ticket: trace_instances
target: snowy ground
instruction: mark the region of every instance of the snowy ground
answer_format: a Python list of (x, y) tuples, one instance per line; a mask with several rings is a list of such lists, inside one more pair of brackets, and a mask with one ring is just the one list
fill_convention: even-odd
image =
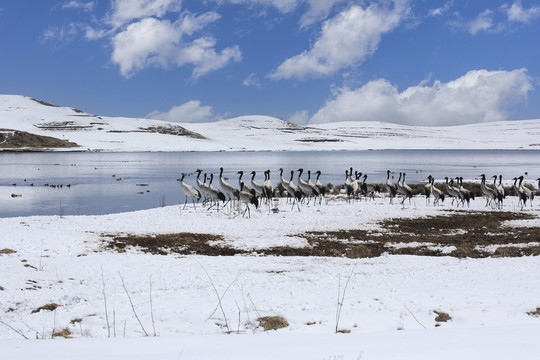
[[(126, 152), (141, 151), (291, 151), (397, 149), (483, 149), (540, 150), (540, 120), (506, 121), (444, 127), (407, 126), (380, 122), (365, 122), (361, 121), (316, 125), (305, 127), (266, 116), (244, 116), (213, 123), (176, 123), (147, 119), (98, 116), (67, 107), (50, 106), (27, 97), (14, 95), (0, 95), (0, 129), (20, 130), (39, 135), (48, 136), (77, 143), (81, 147), (56, 149), (63, 151), (122, 151)], [(172, 134), (180, 128), (202, 135), (203, 139)]]
[[(153, 255), (132, 247), (122, 254), (104, 248), (105, 234), (159, 234), (189, 232), (221, 235), (225, 244), (234, 248), (255, 250), (278, 246), (302, 247), (308, 244), (299, 234), (309, 231), (332, 231), (348, 229), (375, 229), (380, 219), (447, 214), (450, 204), (438, 208), (426, 205), (422, 196), (403, 207), (399, 204), (389, 205), (387, 199), (353, 202), (331, 199), (327, 205), (303, 206), (300, 213), (281, 201), (278, 213), (268, 211), (267, 205), (251, 211), (251, 219), (226, 211), (208, 211), (201, 208), (174, 206), (136, 212), (101, 216), (1, 218), (0, 250), (10, 249), (0, 256), (0, 310), (0, 341), (3, 359), (34, 359), (39, 357), (61, 359), (144, 359), (148, 358), (173, 359), (229, 358), (242, 359), (302, 358), (329, 359), (448, 359), (463, 358), (486, 359), (536, 359), (539, 352), (540, 318), (526, 314), (540, 307), (539, 256), (509, 258), (461, 259), (448, 256), (439, 257), (391, 255), (369, 258), (262, 256), (254, 254), (231, 256)], [(277, 315), (286, 319), (290, 326), (266, 332), (258, 326), (257, 318)], [(343, 292), (347, 283), (338, 329), (351, 332), (335, 334), (338, 292)], [(43, 340), (64, 329), (68, 329), (71, 339)], [(517, 198), (507, 198), (505, 211), (517, 211)], [(512, 221), (512, 226), (538, 226), (538, 220)], [(452, 319), (447, 322), (437, 322), (435, 311), (447, 313)], [(483, 200), (477, 199), (468, 211), (485, 210)], [(539, 217), (540, 208), (536, 205), (524, 212)], [(54, 311), (36, 309), (52, 303), (59, 305)], [(216, 291), (222, 298), (220, 309)]]

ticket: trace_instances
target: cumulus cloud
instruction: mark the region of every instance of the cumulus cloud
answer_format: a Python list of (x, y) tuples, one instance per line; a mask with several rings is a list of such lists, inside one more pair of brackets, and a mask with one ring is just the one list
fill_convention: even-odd
[(478, 14), (474, 19), (464, 19), (460, 18), (456, 20), (450, 21), (449, 24), (456, 29), (460, 29), (469, 33), (474, 36), (480, 32), (497, 32), (503, 29), (503, 24), (497, 24), (494, 19), (495, 12), (491, 9), (487, 9)]
[(307, 10), (302, 15), (299, 22), (301, 28), (311, 25), (327, 17), (334, 6), (341, 2), (345, 2), (345, 0), (213, 0), (219, 4), (241, 4), (253, 6), (254, 5), (273, 7), (283, 14), (289, 13), (297, 9), (302, 6), (306, 6)]
[(431, 9), (428, 12), (428, 17), (441, 16), (448, 12), (453, 5), (454, 1), (452, 0), (448, 0), (443, 6), (439, 8)]
[(82, 2), (84, 1), (70, 0), (72, 1), (65, 2), (62, 6), (63, 9), (72, 9), (85, 11), (89, 12), (93, 10), (96, 5), (96, 1)]
[(463, 30), (470, 33), (471, 35), (475, 35), (481, 32), (496, 33), (503, 31), (512, 29), (512, 24), (517, 23), (528, 24), (534, 19), (540, 16), (540, 6), (534, 6), (527, 8), (523, 7), (520, 0), (516, 0), (512, 5), (505, 4), (495, 9), (486, 9), (472, 19), (463, 19), (458, 14), (457, 19), (449, 22), (450, 25), (457, 29)]
[(148, 17), (156, 17), (161, 18), (168, 12), (179, 12), (181, 9), (181, 0), (113, 0), (110, 13), (107, 20), (113, 27), (117, 28), (132, 21)]
[(255, 73), (251, 73), (243, 82), (243, 85), (248, 87), (250, 86), (254, 86), (259, 87), (260, 85), (260, 83)]
[(540, 17), (540, 6), (532, 6), (531, 8), (525, 9), (523, 7), (520, 0), (514, 2), (511, 6), (505, 5), (503, 6), (503, 10), (506, 11), (507, 16), (509, 21), (514, 22), (529, 23), (535, 18)]
[(71, 23), (65, 26), (52, 26), (46, 29), (41, 33), (40, 37), (41, 43), (46, 43), (51, 42), (57, 44), (64, 44), (68, 43), (72, 41), (76, 38), (79, 33), (79, 24)]
[(301, 110), (303, 111), (298, 111), (289, 117), (287, 121), (298, 124), (303, 125), (308, 123), (309, 119), (309, 114), (307, 110)]
[(207, 122), (219, 119), (214, 114), (211, 106), (203, 106), (199, 100), (192, 100), (181, 105), (172, 107), (168, 112), (160, 112), (156, 110), (146, 115), (147, 118), (167, 121), (172, 122), (190, 123), (195, 122)]
[(397, 27), (407, 10), (406, 1), (395, 1), (392, 7), (376, 4), (372, 4), (365, 9), (359, 6), (353, 6), (335, 16), (324, 23), (320, 34), (310, 50), (285, 60), (270, 77), (276, 80), (294, 78), (303, 79), (309, 77), (320, 77), (327, 76), (343, 68), (356, 64), (362, 63), (367, 57), (375, 52), (383, 35)]
[(149, 17), (130, 24), (122, 31), (117, 33), (112, 40), (113, 48), (112, 61), (119, 65), (121, 74), (126, 77), (131, 77), (133, 73), (149, 66), (158, 66), (166, 69), (169, 65), (183, 66), (189, 64), (194, 66), (193, 77), (197, 78), (207, 73), (221, 68), (233, 61), (237, 62), (241, 60), (241, 52), (237, 46), (225, 48), (219, 53), (215, 50), (216, 40), (209, 36), (196, 39), (190, 42), (184, 40), (183, 35), (191, 35), (221, 17), (216, 13), (210, 12), (197, 16), (190, 14), (184, 14), (175, 22)]
[(310, 119), (309, 123), (323, 123), (343, 121), (379, 121), (413, 125), (440, 126), (506, 120), (509, 109), (527, 99), (527, 93), (533, 89), (532, 82), (525, 68), (511, 71), (472, 70), (458, 79), (445, 83), (436, 80), (431, 86), (425, 83), (410, 87), (400, 93), (396, 86), (384, 79), (374, 80), (357, 89), (341, 89)]

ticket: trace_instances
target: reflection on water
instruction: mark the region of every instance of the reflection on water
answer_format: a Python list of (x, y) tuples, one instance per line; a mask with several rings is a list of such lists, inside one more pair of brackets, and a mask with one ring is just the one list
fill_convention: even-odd
[[(339, 184), (344, 182), (344, 170), (350, 167), (367, 174), (369, 182), (385, 182), (387, 168), (397, 174), (402, 171), (407, 173), (407, 183), (423, 182), (430, 173), (436, 178), (462, 176), (466, 179), (477, 179), (482, 172), (489, 176), (500, 174), (507, 180), (523, 174), (530, 180), (540, 177), (540, 151), (489, 151), (483, 150), (465, 151), (387, 150), (383, 151), (327, 152), (268, 152), (114, 153), (0, 153), (0, 217), (39, 215), (52, 215), (103, 214), (144, 209), (184, 202), (184, 195), (177, 180), (182, 172), (191, 173), (198, 168), (217, 175), (220, 167), (224, 167), (224, 175), (232, 184), (237, 185), (237, 170), (258, 172), (256, 180), (261, 183), (264, 178), (262, 171), (270, 168), (274, 186), (279, 180), (278, 168), (284, 168), (287, 180), (291, 171), (299, 168), (322, 171), (321, 182)], [(195, 176), (186, 177), (186, 182), (195, 184)], [(10, 194), (23, 195), (12, 198)]]

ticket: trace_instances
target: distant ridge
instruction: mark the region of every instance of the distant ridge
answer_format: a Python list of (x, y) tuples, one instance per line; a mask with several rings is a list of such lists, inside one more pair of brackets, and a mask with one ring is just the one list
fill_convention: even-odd
[[(269, 116), (259, 115), (242, 116), (211, 123), (178, 123), (140, 118), (112, 117), (93, 115), (78, 109), (58, 106), (38, 99), (17, 95), (0, 95), (0, 128), (51, 138), (75, 145), (68, 147), (49, 145), (41, 148), (34, 144), (22, 143), (16, 149), (32, 151), (107, 151), (122, 152), (145, 151), (322, 151), (388, 149), (519, 149), (540, 150), (540, 120), (505, 121), (445, 127), (432, 127), (410, 126), (379, 122), (350, 122), (309, 125), (299, 125)], [(8, 148), (6, 143), (1, 149), (12, 151), (14, 147)]]

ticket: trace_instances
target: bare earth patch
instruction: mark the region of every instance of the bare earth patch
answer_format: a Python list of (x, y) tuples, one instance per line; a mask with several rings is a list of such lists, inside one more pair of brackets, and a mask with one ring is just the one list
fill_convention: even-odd
[(12, 150), (22, 148), (42, 149), (51, 148), (68, 148), (79, 147), (79, 145), (69, 141), (47, 136), (42, 136), (22, 131), (5, 129), (0, 129), (0, 149), (5, 149)]
[(31, 314), (37, 313), (43, 310), (49, 311), (53, 311), (57, 309), (57, 308), (62, 305), (59, 305), (55, 303), (50, 303), (32, 310)]
[(261, 317), (257, 319), (257, 320), (262, 328), (266, 331), (271, 330), (275, 330), (289, 326), (289, 323), (281, 316), (268, 316), (266, 317)]
[[(513, 257), (540, 255), (540, 225), (535, 227), (514, 227), (504, 226), (504, 221), (515, 220), (529, 220), (537, 218), (527, 213), (448, 211), (447, 214), (422, 218), (406, 218), (390, 219), (379, 222), (376, 230), (355, 229), (324, 232), (308, 232), (294, 235), (306, 239), (308, 246), (302, 248), (285, 246), (272, 247), (255, 251), (260, 255), (286, 256), (368, 258), (377, 257), (384, 254), (428, 256), (450, 256), (460, 258)], [(179, 233), (175, 234), (143, 235), (131, 235), (103, 234), (106, 249), (122, 252), (129, 246), (148, 253), (164, 255), (173, 253), (185, 255), (194, 254), (213, 256), (228, 256), (253, 253), (253, 250), (233, 248), (223, 245), (223, 236), (208, 234)]]

